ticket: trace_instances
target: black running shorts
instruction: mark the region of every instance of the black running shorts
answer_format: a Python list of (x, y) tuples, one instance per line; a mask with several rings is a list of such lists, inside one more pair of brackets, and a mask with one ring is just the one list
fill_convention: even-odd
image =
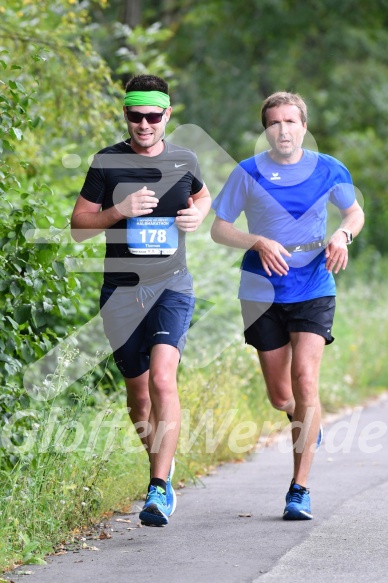
[(274, 303), (267, 309), (268, 305), (253, 301), (241, 300), (241, 306), (244, 323), (244, 334), (246, 343), (261, 351), (270, 351), (284, 346), (290, 342), (290, 332), (308, 332), (317, 334), (325, 338), (326, 344), (332, 343), (335, 338), (331, 335), (335, 309), (335, 296), (328, 296), (295, 303)]

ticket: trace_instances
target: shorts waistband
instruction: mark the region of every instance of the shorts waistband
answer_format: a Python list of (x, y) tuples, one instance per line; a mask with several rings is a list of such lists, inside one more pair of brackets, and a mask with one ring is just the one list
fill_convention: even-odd
[(174, 277), (187, 275), (188, 271), (187, 267), (173, 271), (173, 273), (163, 278), (156, 278), (138, 281), (140, 282), (133, 286), (111, 286), (104, 284), (102, 285), (101, 294), (114, 294), (118, 289), (120, 294), (125, 290), (125, 294), (131, 293), (135, 296), (137, 304), (143, 309), (145, 308), (145, 303), (151, 300), (156, 296), (159, 296), (164, 287), (168, 287), (169, 285), (173, 285), (171, 281)]

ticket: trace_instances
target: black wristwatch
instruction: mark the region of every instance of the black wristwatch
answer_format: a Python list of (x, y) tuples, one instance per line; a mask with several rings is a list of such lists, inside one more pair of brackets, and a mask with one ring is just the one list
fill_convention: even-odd
[(348, 245), (352, 243), (353, 241), (353, 236), (351, 231), (347, 229), (343, 228), (338, 229), (346, 234), (346, 244)]

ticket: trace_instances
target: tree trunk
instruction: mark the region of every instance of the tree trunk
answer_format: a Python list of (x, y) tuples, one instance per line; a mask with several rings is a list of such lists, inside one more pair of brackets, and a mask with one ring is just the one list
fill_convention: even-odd
[(126, 24), (131, 28), (133, 28), (140, 23), (141, 15), (141, 10), (140, 6), (141, 4), (141, 0), (125, 0), (123, 3), (123, 15), (122, 22)]

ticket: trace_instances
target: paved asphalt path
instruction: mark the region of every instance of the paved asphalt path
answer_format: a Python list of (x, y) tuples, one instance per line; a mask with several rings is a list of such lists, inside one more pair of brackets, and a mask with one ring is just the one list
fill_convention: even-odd
[(22, 566), (6, 576), (10, 581), (28, 583), (127, 583), (146, 581), (162, 583), (294, 583), (313, 579), (315, 583), (351, 582), (386, 583), (388, 576), (388, 396), (364, 408), (358, 408), (325, 424), (325, 439), (315, 458), (310, 484), (314, 521), (286, 522), (281, 519), (285, 494), (291, 477), (291, 454), (281, 451), (291, 445), (285, 436), (266, 447), (262, 447), (244, 463), (225, 465), (203, 480), (203, 485), (180, 490), (177, 509), (168, 526), (162, 528), (140, 527), (137, 514), (142, 504), (135, 504), (132, 514), (111, 518), (112, 538), (86, 542), (99, 550), (83, 550), (49, 558), (47, 565)]

